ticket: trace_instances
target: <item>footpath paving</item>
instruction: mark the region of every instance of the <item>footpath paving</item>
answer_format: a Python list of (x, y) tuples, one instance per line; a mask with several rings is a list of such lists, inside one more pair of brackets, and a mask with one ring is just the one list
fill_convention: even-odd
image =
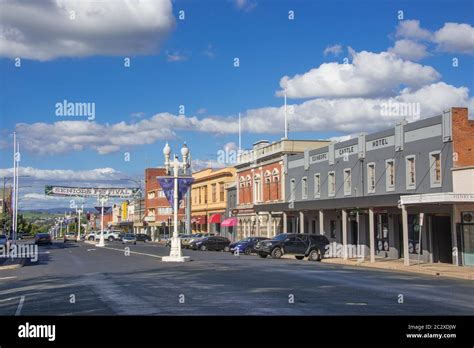
[(345, 260), (340, 258), (329, 258), (322, 261), (322, 262), (327, 263), (354, 266), (359, 266), (369, 268), (373, 268), (391, 270), (401, 271), (445, 277), (461, 279), (474, 280), (474, 267), (466, 266), (456, 266), (451, 264), (437, 263), (426, 263), (416, 264), (416, 262), (411, 261), (410, 266), (405, 266), (402, 259), (397, 260), (389, 259), (381, 259), (377, 260), (373, 263), (367, 260), (362, 261), (359, 259), (349, 259)]

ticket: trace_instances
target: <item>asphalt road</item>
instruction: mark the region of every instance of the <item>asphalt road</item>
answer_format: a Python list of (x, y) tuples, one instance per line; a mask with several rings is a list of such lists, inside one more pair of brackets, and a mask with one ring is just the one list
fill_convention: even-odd
[[(40, 246), (39, 262), (15, 270), (0, 270), (0, 315), (105, 315), (109, 314), (130, 315), (140, 314), (151, 315), (169, 314), (188, 315), (373, 315), (377, 314), (396, 315), (474, 315), (474, 282), (428, 276), (285, 259), (262, 259), (254, 255), (236, 257), (230, 253), (206, 251), (184, 251), (193, 261), (179, 264), (161, 262), (160, 256), (166, 256), (169, 249), (153, 243), (141, 243), (129, 246), (131, 253), (127, 256), (121, 243), (107, 243), (106, 249), (83, 243), (68, 243), (56, 242), (51, 246)], [(402, 294), (404, 303), (399, 303)]]

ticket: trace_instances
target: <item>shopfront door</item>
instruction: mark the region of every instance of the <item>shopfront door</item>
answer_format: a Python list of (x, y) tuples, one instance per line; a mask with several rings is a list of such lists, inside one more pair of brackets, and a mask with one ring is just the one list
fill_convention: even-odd
[(433, 248), (433, 262), (452, 263), (452, 249), (451, 226), (450, 216), (433, 216), (432, 219)]

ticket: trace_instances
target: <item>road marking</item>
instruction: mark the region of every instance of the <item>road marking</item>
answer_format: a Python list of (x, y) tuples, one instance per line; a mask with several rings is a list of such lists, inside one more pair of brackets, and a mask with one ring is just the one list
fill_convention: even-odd
[(25, 298), (25, 296), (21, 296), (19, 304), (16, 311), (15, 316), (19, 316), (21, 312)]
[[(130, 250), (129, 253), (153, 257), (156, 258), (160, 258), (160, 260), (163, 256), (154, 255), (152, 254), (144, 253), (133, 251)], [(108, 247), (103, 246), (105, 247), (101, 247), (105, 249), (120, 251), (123, 252), (126, 250), (124, 249), (120, 249)]]
[(7, 277), (1, 277), (0, 280), (4, 280), (17, 278), (17, 276), (11, 276)]
[(1, 299), (0, 298), (0, 302), (5, 302), (10, 301), (16, 298), (17, 297), (9, 297), (11, 298)]
[(348, 302), (350, 303), (346, 303), (346, 305), (352, 305), (363, 306), (368, 304), (366, 303), (356, 303)]
[(97, 250), (94, 248), (92, 249), (87, 249), (88, 252), (91, 251)]

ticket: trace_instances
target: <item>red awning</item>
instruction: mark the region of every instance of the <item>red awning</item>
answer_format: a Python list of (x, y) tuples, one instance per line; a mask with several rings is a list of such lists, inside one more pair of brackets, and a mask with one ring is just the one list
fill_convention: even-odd
[(224, 220), (221, 225), (223, 227), (228, 227), (237, 226), (237, 218), (233, 217)]
[(219, 214), (214, 214), (210, 217), (209, 222), (212, 223), (220, 223), (221, 221), (221, 215)]

